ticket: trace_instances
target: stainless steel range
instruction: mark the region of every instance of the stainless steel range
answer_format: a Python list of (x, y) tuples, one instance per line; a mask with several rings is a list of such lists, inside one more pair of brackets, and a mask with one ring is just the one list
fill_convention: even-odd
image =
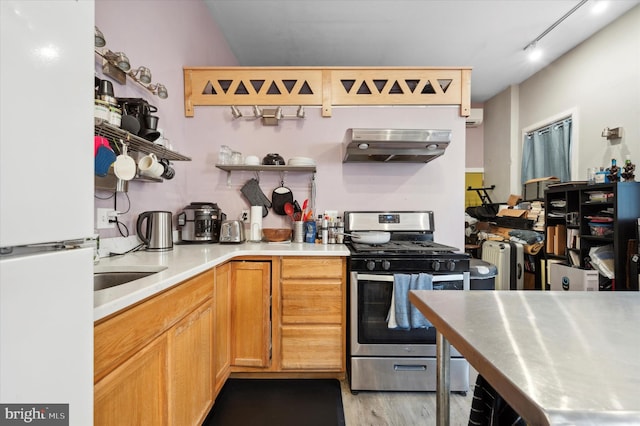
[[(436, 391), (436, 328), (397, 328), (390, 313), (394, 292), (394, 281), (397, 274), (428, 274), (434, 290), (470, 290), (470, 257), (456, 248), (433, 242), (434, 218), (432, 211), (358, 211), (345, 213), (345, 231), (349, 233), (373, 231), (390, 232), (390, 242), (380, 245), (372, 245), (345, 241), (351, 252), (349, 264), (349, 331), (348, 371), (352, 393), (362, 390), (407, 391)], [(452, 391), (465, 392), (469, 390), (469, 367), (467, 362), (452, 346), (451, 350), (450, 383)]]

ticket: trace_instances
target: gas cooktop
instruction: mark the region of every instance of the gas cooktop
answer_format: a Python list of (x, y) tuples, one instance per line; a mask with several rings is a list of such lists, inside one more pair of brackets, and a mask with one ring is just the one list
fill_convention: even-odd
[(459, 252), (458, 248), (436, 243), (432, 241), (393, 241), (380, 245), (374, 245), (350, 242), (349, 245), (352, 252), (374, 254), (409, 254), (413, 255), (420, 254), (435, 254)]
[(458, 248), (433, 242), (434, 224), (433, 211), (361, 211), (359, 212), (345, 212), (345, 228), (347, 232), (354, 232), (381, 231), (390, 233), (390, 242), (379, 245), (375, 245), (345, 241), (351, 252), (350, 269), (353, 271), (384, 272), (432, 272), (436, 273), (457, 272), (469, 272), (469, 254), (461, 252)]

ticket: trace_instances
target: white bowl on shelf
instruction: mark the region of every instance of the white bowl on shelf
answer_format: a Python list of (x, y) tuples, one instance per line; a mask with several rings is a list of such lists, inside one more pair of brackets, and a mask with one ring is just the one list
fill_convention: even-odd
[(307, 157), (292, 157), (288, 160), (287, 164), (291, 166), (313, 166), (316, 164), (314, 159)]
[(244, 162), (245, 165), (260, 165), (260, 160), (257, 156), (253, 155), (248, 155), (250, 156), (246, 156)]

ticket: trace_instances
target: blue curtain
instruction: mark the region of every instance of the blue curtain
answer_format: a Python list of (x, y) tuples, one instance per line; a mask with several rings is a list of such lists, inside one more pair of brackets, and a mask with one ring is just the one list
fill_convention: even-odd
[(570, 181), (571, 177), (570, 151), (571, 143), (571, 117), (553, 124), (526, 134), (523, 146), (521, 177), (523, 183), (531, 179), (552, 176), (559, 178), (563, 182)]

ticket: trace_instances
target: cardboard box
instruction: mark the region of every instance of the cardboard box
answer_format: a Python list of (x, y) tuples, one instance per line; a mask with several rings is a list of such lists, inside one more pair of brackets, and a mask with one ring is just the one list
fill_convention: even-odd
[(599, 273), (595, 270), (587, 270), (556, 263), (550, 264), (550, 289), (561, 291), (599, 291)]
[(517, 205), (521, 199), (522, 198), (518, 195), (511, 194), (509, 197), (509, 199), (507, 201), (507, 205), (511, 207), (513, 207)]
[(523, 218), (527, 218), (527, 210), (511, 209), (502, 209), (504, 210), (500, 210), (497, 216), (502, 217), (510, 217)]
[(555, 226), (548, 226), (547, 228), (546, 243), (546, 252), (549, 254), (554, 254), (555, 241), (556, 235), (556, 230)]
[(566, 227), (563, 225), (556, 225), (554, 244), (554, 255), (564, 256), (566, 251), (567, 231)]
[(560, 183), (560, 179), (550, 176), (552, 177), (548, 177), (533, 179), (525, 182), (523, 186), (523, 199), (526, 201), (540, 199), (544, 199), (544, 192), (549, 185)]

